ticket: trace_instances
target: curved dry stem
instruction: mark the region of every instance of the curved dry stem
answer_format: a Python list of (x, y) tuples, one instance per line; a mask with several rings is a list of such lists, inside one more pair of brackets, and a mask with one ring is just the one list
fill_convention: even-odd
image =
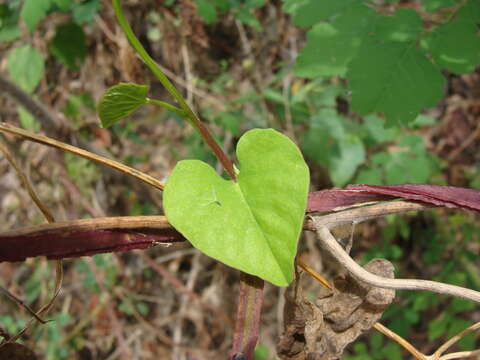
[(396, 342), (413, 355), (416, 359), (421, 360), (425, 360), (428, 358), (424, 354), (419, 351), (410, 343), (405, 339), (399, 335), (389, 329), (382, 324), (378, 322), (373, 325), (375, 329)]
[(464, 358), (469, 358), (478, 355), (480, 355), (480, 350), (475, 350), (473, 351), (467, 351), (452, 353), (442, 356), (437, 360), (446, 360)]
[(87, 159), (110, 167), (132, 176), (158, 189), (163, 190), (164, 186), (164, 183), (140, 171), (113, 160), (107, 158), (76, 147), (42, 135), (38, 135), (23, 129), (4, 123), (0, 123), (0, 132), (8, 133), (35, 142), (62, 150), (83, 157)]
[(480, 292), (458, 286), (446, 284), (434, 281), (413, 279), (388, 279), (372, 274), (364, 269), (351, 258), (344, 250), (336, 240), (326, 226), (320, 226), (315, 230), (324, 247), (341, 265), (345, 267), (350, 274), (359, 280), (371, 285), (382, 288), (398, 290), (422, 290), (455, 296), (480, 303)]
[(22, 184), (26, 189), (32, 200), (33, 201), (49, 223), (54, 222), (54, 218), (52, 214), (49, 210), (40, 200), (30, 183), (30, 182), (25, 174), (18, 165), (11, 154), (7, 146), (0, 140), (0, 152), (2, 152), (5, 157), (10, 164), (15, 170)]
[[(56, 276), (54, 293), (49, 302), (40, 308), (37, 313), (36, 313), (19, 299), (18, 299), (7, 292), (5, 294), (21, 304), (33, 317), (26, 326), (6, 342), (7, 343), (16, 341), (31, 325), (34, 319), (44, 324), (47, 322), (39, 317), (48, 311), (53, 305), (60, 291), (63, 278), (63, 269), (61, 260), (56, 260)], [(27, 190), (33, 202), (35, 203), (46, 219), (48, 223), (53, 223), (55, 220), (52, 213), (45, 204), (43, 204), (37, 195), (27, 177), (20, 167), (18, 166), (6, 145), (0, 142), (0, 150), (15, 170), (17, 173), (22, 183)]]
[[(446, 350), (470, 332), (477, 330), (480, 328), (480, 322), (477, 322), (469, 327), (462, 331), (458, 334), (454, 336), (438, 348), (433, 355), (437, 357), (440, 357), (440, 359), (444, 359), (441, 356)], [(452, 354), (447, 354), (450, 355), (454, 355)], [(480, 350), (475, 350), (478, 351)]]

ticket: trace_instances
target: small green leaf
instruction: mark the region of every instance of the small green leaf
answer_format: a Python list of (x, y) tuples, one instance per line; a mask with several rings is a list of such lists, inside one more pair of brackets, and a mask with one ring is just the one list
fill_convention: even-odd
[(49, 50), (59, 61), (71, 69), (76, 71), (79, 67), (79, 64), (84, 60), (87, 51), (86, 38), (82, 27), (74, 23), (70, 23), (57, 26), (55, 35), (49, 45)]
[(74, 0), (53, 0), (53, 2), (60, 10), (64, 11), (68, 11), (71, 7), (74, 2)]
[(101, 98), (98, 107), (98, 114), (101, 121), (102, 127), (106, 128), (114, 124), (128, 115), (146, 103), (147, 99), (147, 94), (149, 90), (149, 86), (130, 83), (121, 83), (108, 89)]
[(73, 18), (75, 22), (80, 25), (92, 22), (94, 17), (101, 8), (101, 5), (98, 0), (88, 0), (83, 2), (75, 4), (73, 8)]
[(10, 77), (14, 82), (26, 92), (31, 93), (35, 90), (44, 74), (44, 60), (40, 52), (39, 52), (29, 45), (25, 45), (11, 50), (8, 56), (8, 61), (7, 66)]
[(220, 177), (211, 166), (197, 160), (185, 160), (178, 163), (169, 178), (164, 190), (164, 208), (168, 221), (189, 240), (198, 249), (208, 255), (228, 265), (250, 274), (258, 276), (278, 286), (287, 286), (293, 280), (293, 263), (297, 248), (297, 243), (302, 227), (309, 183), (309, 171), (299, 150), (292, 141), (285, 136), (271, 129), (254, 129), (243, 135), (237, 144), (237, 155), (240, 165), (240, 171), (236, 182), (226, 180)]
[(20, 13), (20, 17), (24, 20), (30, 30), (33, 31), (38, 23), (45, 17), (47, 13), (51, 6), (51, 0), (25, 0), (25, 1)]
[(6, 4), (0, 4), (0, 42), (12, 41), (20, 37), (20, 30), (18, 22), (19, 16), (18, 12), (11, 8)]
[(34, 132), (38, 132), (41, 128), (41, 126), (39, 122), (24, 108), (20, 106), (18, 106), (19, 117), (20, 123), (23, 128)]
[(358, 137), (352, 134), (349, 134), (338, 143), (338, 152), (334, 152), (330, 157), (329, 172), (333, 183), (337, 186), (344, 186), (353, 176), (358, 166), (360, 166), (365, 160), (365, 152), (364, 145)]
[(210, 24), (216, 22), (217, 20), (217, 11), (214, 5), (207, 0), (194, 0), (197, 5), (197, 9), (198, 13), (202, 19), (206, 24)]
[(370, 138), (376, 143), (380, 143), (393, 140), (398, 133), (400, 129), (396, 128), (391, 128), (385, 129), (385, 120), (381, 118), (374, 114), (370, 114), (364, 118), (364, 126), (367, 130)]

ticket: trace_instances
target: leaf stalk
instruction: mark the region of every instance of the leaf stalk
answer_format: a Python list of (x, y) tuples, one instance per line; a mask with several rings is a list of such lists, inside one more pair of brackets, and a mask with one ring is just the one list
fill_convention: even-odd
[[(217, 158), (222, 164), (231, 179), (235, 181), (236, 177), (232, 161), (227, 156), (212, 136), (206, 127), (199, 118), (193, 111), (182, 96), (150, 56), (140, 42), (133, 32), (125, 17), (120, 4), (120, 0), (112, 0), (112, 4), (119, 24), (125, 35), (134, 49), (149, 68), (169, 93), (173, 96), (180, 106), (184, 113), (182, 115), (200, 134), (212, 150)], [(155, 103), (165, 108), (166, 103), (161, 104)], [(179, 110), (178, 108), (168, 104), (169, 106)], [(178, 113), (177, 111), (171, 110)]]

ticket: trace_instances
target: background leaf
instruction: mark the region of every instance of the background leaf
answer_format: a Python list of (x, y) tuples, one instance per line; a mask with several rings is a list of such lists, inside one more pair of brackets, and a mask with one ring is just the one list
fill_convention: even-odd
[(73, 18), (75, 22), (80, 25), (92, 22), (94, 17), (101, 8), (101, 3), (97, 0), (88, 0), (80, 3), (75, 4), (73, 8)]
[[(308, 77), (344, 75), (346, 72), (348, 64), (357, 51), (362, 42), (364, 37), (368, 36), (371, 31), (376, 19), (379, 17), (377, 13), (360, 3), (355, 2), (350, 6), (341, 8), (342, 12), (337, 12), (331, 22), (322, 22), (314, 26), (307, 34), (307, 41), (306, 45), (300, 52), (295, 65), (295, 71), (297, 75)], [(319, 6), (324, 7), (325, 2), (317, 2)]]
[(8, 62), (7, 66), (10, 77), (14, 82), (26, 92), (31, 93), (35, 90), (44, 74), (44, 59), (40, 52), (39, 52), (29, 45), (24, 45), (11, 50), (8, 56)]
[(20, 17), (24, 20), (30, 30), (33, 31), (38, 23), (45, 17), (51, 5), (51, 0), (25, 0), (22, 9), (20, 13)]
[(73, 70), (77, 70), (85, 58), (87, 49), (85, 34), (81, 26), (74, 23), (70, 23), (57, 26), (55, 35), (49, 45), (50, 52), (62, 63)]
[(362, 46), (357, 57), (352, 60), (347, 75), (352, 94), (351, 108), (363, 115), (373, 112), (383, 112), (388, 120), (387, 124), (406, 124), (414, 120), (424, 107), (433, 106), (441, 98), (445, 81), (439, 70), (416, 48), (414, 43), (405, 42), (385, 43), (369, 41)]
[(440, 68), (444, 68), (454, 73), (459, 74), (469, 73), (475, 70), (475, 68), (480, 62), (480, 38), (478, 35), (478, 27), (477, 23), (480, 22), (480, 3), (471, 1), (458, 12), (455, 20), (439, 26), (432, 31), (424, 40), (423, 44), (431, 54), (436, 63)]

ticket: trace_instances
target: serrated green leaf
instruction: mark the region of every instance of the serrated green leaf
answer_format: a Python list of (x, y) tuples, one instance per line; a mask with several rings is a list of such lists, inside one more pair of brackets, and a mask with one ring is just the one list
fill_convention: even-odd
[(372, 41), (365, 41), (357, 55), (350, 64), (347, 76), (352, 94), (351, 108), (363, 115), (374, 112), (383, 112), (387, 119), (387, 125), (398, 124), (407, 124), (415, 119), (420, 111), (424, 108), (434, 106), (443, 94), (443, 88), (445, 80), (438, 69), (416, 48), (415, 43), (403, 42), (391, 42), (387, 43)]
[(47, 13), (51, 6), (51, 0), (25, 0), (22, 8), (20, 14), (20, 19), (24, 20), (30, 30), (33, 31), (38, 23), (45, 17)]
[(459, 3), (455, 0), (422, 0), (423, 6), (426, 11), (433, 11), (446, 7), (452, 6), (457, 4)]
[(32, 93), (38, 85), (44, 74), (44, 60), (40, 52), (39, 52), (29, 45), (25, 45), (9, 51), (7, 66), (10, 77), (18, 86), (28, 93)]
[(375, 27), (374, 35), (377, 41), (398, 41), (402, 42), (407, 41), (414, 41), (423, 30), (422, 20), (417, 12), (412, 9), (398, 9), (393, 16), (380, 16)]
[(327, 20), (337, 15), (347, 9), (358, 4), (362, 6), (363, 1), (355, 0), (344, 0), (340, 1), (336, 0), (325, 0), (321, 1), (315, 0), (310, 0), (304, 2), (295, 9), (294, 23), (299, 26), (304, 27), (309, 27), (321, 21)]
[(82, 27), (74, 23), (70, 23), (57, 26), (55, 35), (49, 45), (50, 52), (62, 63), (73, 70), (77, 70), (84, 59), (87, 51), (86, 38)]
[(354, 3), (348, 7), (342, 8), (343, 11), (335, 16), (331, 23), (320, 23), (314, 26), (307, 34), (307, 41), (306, 45), (300, 52), (295, 65), (295, 75), (312, 78), (320, 76), (327, 76), (344, 75), (347, 69), (347, 66), (352, 57), (356, 54), (364, 38), (369, 36), (377, 20), (381, 18), (377, 13), (360, 3)]
[(438, 27), (423, 39), (423, 44), (431, 54), (434, 60), (439, 67), (450, 71), (456, 74), (463, 74), (473, 72), (480, 63), (480, 37), (477, 36), (478, 30), (477, 25), (462, 19), (449, 22)]
[(140, 107), (147, 102), (147, 94), (149, 90), (149, 86), (130, 83), (121, 83), (108, 89), (101, 98), (98, 105), (98, 114), (101, 121), (102, 127), (106, 128), (114, 124)]
[(169, 178), (165, 187), (163, 196), (165, 213), (170, 223), (179, 231), (197, 248), (209, 256), (237, 269), (260, 277), (276, 285), (287, 286), (293, 279), (293, 265), (298, 239), (302, 226), (308, 191), (309, 171), (298, 148), (285, 136), (271, 129), (254, 129), (243, 135), (237, 144), (237, 155), (240, 165), (240, 171), (236, 182), (229, 181), (220, 177), (211, 166), (197, 160), (185, 160), (178, 163)]

